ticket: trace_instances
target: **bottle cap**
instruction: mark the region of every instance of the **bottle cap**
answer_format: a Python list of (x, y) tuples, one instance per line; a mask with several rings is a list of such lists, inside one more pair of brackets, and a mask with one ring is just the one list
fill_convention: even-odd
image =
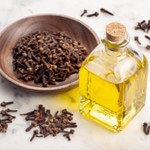
[(106, 26), (106, 35), (107, 39), (113, 42), (117, 42), (117, 43), (121, 42), (125, 39), (126, 33), (126, 27), (123, 25), (119, 23), (115, 22), (111, 23)]

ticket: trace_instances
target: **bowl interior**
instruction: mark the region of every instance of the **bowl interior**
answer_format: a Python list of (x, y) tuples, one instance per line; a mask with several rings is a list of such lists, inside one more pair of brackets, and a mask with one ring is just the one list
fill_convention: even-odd
[(78, 81), (78, 74), (74, 74), (72, 75), (64, 81), (48, 87), (42, 87), (41, 85), (33, 83), (34, 82), (27, 82), (17, 79), (15, 74), (14, 73), (12, 65), (12, 49), (20, 38), (34, 32), (39, 31), (60, 31), (64, 32), (68, 35), (73, 39), (76, 40), (86, 47), (89, 53), (99, 44), (99, 40), (98, 37), (92, 29), (83, 23), (70, 17), (63, 16), (57, 15), (40, 15), (38, 16), (33, 16), (25, 18), (22, 19), (12, 24), (2, 31), (1, 35), (0, 36), (0, 67), (2, 76), (3, 76), (10, 81), (16, 85), (21, 86), (21, 87), (33, 90), (40, 90), (52, 92), (61, 91), (65, 89), (70, 88), (73, 86), (77, 85)]

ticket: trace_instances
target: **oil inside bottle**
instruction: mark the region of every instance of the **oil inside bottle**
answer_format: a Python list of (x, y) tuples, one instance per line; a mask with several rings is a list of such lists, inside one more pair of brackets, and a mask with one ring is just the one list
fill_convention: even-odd
[(85, 60), (80, 69), (79, 76), (79, 82), (80, 104), (79, 108), (81, 114), (86, 117), (102, 125), (108, 129), (113, 131), (118, 132), (124, 129), (124, 128), (142, 108), (144, 106), (146, 97), (146, 91), (147, 79), (148, 65), (146, 57), (143, 55), (141, 55), (133, 50), (126, 47), (117, 48), (115, 52), (109, 49), (108, 42), (105, 47), (99, 46), (91, 53), (89, 57)]

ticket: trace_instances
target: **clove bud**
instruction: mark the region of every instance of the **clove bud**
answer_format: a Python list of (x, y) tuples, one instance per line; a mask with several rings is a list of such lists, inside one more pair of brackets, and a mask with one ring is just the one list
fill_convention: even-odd
[(95, 16), (96, 17), (100, 14), (97, 12), (93, 12), (95, 13), (89, 14), (88, 13), (87, 17), (92, 17)]

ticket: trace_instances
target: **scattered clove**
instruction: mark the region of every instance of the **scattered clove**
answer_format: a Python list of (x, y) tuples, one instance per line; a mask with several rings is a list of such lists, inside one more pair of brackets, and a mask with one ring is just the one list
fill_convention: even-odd
[(141, 44), (140, 40), (139, 42), (139, 37), (137, 36), (135, 36), (134, 39), (140, 46)]
[(95, 16), (96, 17), (100, 14), (97, 12), (93, 12), (95, 13), (89, 14), (88, 13), (87, 17), (92, 17)]
[(88, 52), (86, 48), (80, 43), (78, 41), (74, 40), (63, 32), (55, 32), (41, 31), (37, 31), (37, 32), (29, 34), (28, 36), (24, 37), (21, 38), (15, 46), (12, 51), (13, 59), (13, 69), (18, 79), (26, 81), (32, 81), (36, 84), (40, 84), (44, 87), (57, 84), (59, 82), (61, 82), (73, 74), (78, 73), (81, 64), (88, 54)]
[(149, 40), (150, 40), (150, 37), (146, 35), (145, 34), (145, 38)]
[(112, 16), (114, 16), (114, 14), (107, 10), (103, 8), (101, 8), (100, 11), (104, 13), (106, 13)]
[[(64, 137), (66, 137), (69, 141), (71, 140), (70, 135), (70, 134), (74, 134), (74, 130), (72, 128), (74, 128), (78, 127), (77, 126), (76, 122), (72, 122), (73, 118), (73, 114), (70, 112), (66, 110), (68, 109), (63, 109), (61, 112), (57, 111), (52, 115), (50, 110), (45, 108), (43, 105), (39, 105), (38, 108), (33, 111), (26, 113), (20, 114), (26, 116), (25, 119), (26, 121), (31, 121), (31, 125), (27, 128), (26, 127), (26, 132), (30, 131), (31, 130), (36, 127), (36, 132), (34, 129), (33, 135), (30, 140), (31, 141), (36, 137), (46, 137), (50, 135), (55, 136), (57, 136), (57, 134), (62, 133)], [(71, 128), (70, 130), (71, 131), (67, 131), (68, 128)], [(33, 118), (31, 119), (26, 119), (27, 118)]]
[(13, 101), (7, 102), (3, 101), (0, 105), (3, 107), (7, 107), (5, 106), (10, 105), (14, 103)]
[(150, 28), (150, 20), (148, 20), (147, 27), (147, 34), (149, 32)]
[(81, 15), (80, 14), (81, 17), (85, 15), (87, 13), (87, 9), (84, 9)]
[(148, 125), (145, 121), (143, 124), (143, 130), (146, 135), (150, 134), (149, 133), (149, 130), (147, 130)]
[(150, 125), (147, 124), (149, 123), (144, 122), (143, 125), (143, 132), (147, 135), (149, 135), (150, 131)]
[(8, 108), (7, 107), (6, 112), (17, 112), (17, 110), (13, 110)]
[(148, 50), (150, 50), (150, 45), (147, 45), (146, 48)]

